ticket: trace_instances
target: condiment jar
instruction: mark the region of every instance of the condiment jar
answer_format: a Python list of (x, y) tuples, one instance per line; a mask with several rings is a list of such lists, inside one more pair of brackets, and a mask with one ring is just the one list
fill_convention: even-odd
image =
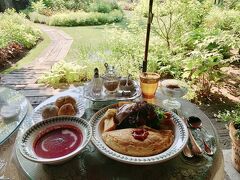
[(103, 80), (100, 76), (99, 78), (99, 73), (98, 68), (95, 68), (94, 71), (94, 78), (92, 80), (92, 89), (91, 87), (92, 96), (98, 98), (96, 97), (100, 97), (102, 92), (103, 86)]
[(106, 69), (105, 75), (103, 77), (103, 82), (105, 89), (106, 87), (106, 92), (112, 94), (110, 93), (115, 93), (118, 87), (119, 83), (119, 78), (116, 73), (114, 66), (108, 65), (106, 62), (104, 65)]

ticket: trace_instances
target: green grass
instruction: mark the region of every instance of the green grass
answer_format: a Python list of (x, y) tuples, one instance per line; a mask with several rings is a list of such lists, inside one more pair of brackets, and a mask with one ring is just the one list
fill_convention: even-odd
[(68, 62), (70, 61), (74, 61), (79, 58), (78, 55), (80, 50), (84, 48), (88, 48), (93, 49), (97, 48), (102, 43), (107, 40), (107, 36), (105, 32), (105, 27), (108, 27), (104, 25), (102, 26), (98, 26), (72, 27), (58, 27), (58, 29), (62, 30), (66, 33), (70, 35), (73, 39), (74, 40), (72, 45), (67, 55), (64, 59)]
[(43, 40), (32, 49), (24, 56), (26, 57), (24, 57), (13, 66), (3, 71), (2, 73), (6, 74), (18, 69), (19, 69), (25, 66), (26, 65), (30, 64), (33, 60), (39, 56), (50, 43), (51, 41), (47, 34), (43, 32), (42, 35)]
[(105, 29), (107, 29), (115, 27), (123, 28), (127, 27), (128, 19), (124, 18), (121, 22), (113, 24), (102, 25), (96, 26), (86, 26), (66, 27), (55, 27), (61, 30), (70, 35), (73, 39), (73, 43), (67, 55), (64, 59), (68, 62), (75, 61), (80, 58), (79, 57), (79, 51), (83, 49), (88, 50), (94, 50), (98, 49), (99, 46), (108, 40), (108, 36), (106, 33)]

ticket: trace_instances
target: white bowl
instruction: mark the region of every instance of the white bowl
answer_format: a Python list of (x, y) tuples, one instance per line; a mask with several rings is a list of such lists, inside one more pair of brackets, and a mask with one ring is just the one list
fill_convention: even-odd
[[(62, 163), (72, 158), (81, 152), (82, 149), (87, 145), (91, 138), (92, 132), (92, 131), (91, 127), (87, 121), (81, 118), (69, 116), (60, 116), (56, 117), (53, 117), (37, 123), (26, 131), (23, 135), (20, 140), (20, 144), (19, 146), (21, 154), (27, 159), (32, 161), (35, 162), (46, 164), (57, 164)], [(78, 147), (70, 153), (60, 157), (54, 158), (46, 158), (40, 157), (35, 153), (34, 148), (34, 144), (37, 140), (37, 138), (41, 137), (45, 134), (55, 129), (62, 128), (63, 128), (70, 125), (78, 129), (82, 132), (82, 141)]]

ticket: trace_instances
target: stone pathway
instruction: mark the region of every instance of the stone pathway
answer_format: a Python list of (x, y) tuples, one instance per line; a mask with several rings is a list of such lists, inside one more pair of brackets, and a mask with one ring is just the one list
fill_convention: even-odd
[(50, 71), (51, 67), (60, 60), (64, 59), (68, 52), (70, 48), (73, 41), (71, 37), (62, 31), (55, 28), (44, 25), (39, 25), (39, 28), (49, 36), (52, 42), (32, 63), (23, 68), (14, 71), (9, 74), (5, 74), (1, 76), (0, 84), (17, 90), (23, 93), (29, 100), (34, 107), (36, 106), (49, 97), (60, 91), (37, 83), (37, 79), (41, 76), (46, 72)]

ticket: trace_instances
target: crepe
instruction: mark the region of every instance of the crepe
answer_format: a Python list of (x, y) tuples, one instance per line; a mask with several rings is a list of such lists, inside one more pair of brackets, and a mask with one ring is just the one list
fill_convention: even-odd
[(144, 141), (142, 141), (135, 139), (132, 135), (134, 128), (129, 128), (127, 129), (123, 129), (106, 132), (102, 133), (102, 137), (105, 143), (113, 150), (122, 154), (141, 157), (155, 155), (160, 153), (164, 151), (170, 147), (172, 145), (174, 137), (173, 132), (172, 130), (162, 130), (158, 132), (148, 131), (149, 133), (147, 137)]
[(101, 121), (105, 122), (104, 123), (103, 132), (111, 131), (116, 129), (116, 125), (114, 121), (114, 118), (116, 114), (117, 110), (115, 109), (108, 109), (104, 115), (101, 119)]

